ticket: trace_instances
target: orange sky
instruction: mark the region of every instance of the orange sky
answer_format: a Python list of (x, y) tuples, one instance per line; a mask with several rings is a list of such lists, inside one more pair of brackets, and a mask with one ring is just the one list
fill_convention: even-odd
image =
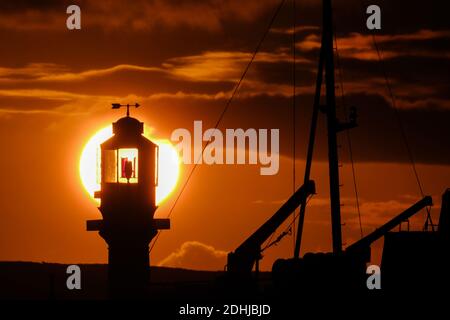
[[(115, 0), (107, 7), (97, 1), (78, 1), (82, 11), (82, 31), (65, 30), (65, 4), (45, 0), (38, 6), (24, 0), (13, 5), (0, 4), (0, 38), (3, 45), (0, 55), (0, 166), (3, 170), (0, 186), (0, 260), (48, 261), (65, 263), (106, 262), (105, 242), (95, 233), (85, 231), (85, 221), (101, 217), (95, 205), (81, 186), (77, 165), (83, 146), (96, 131), (116, 120), (123, 114), (109, 109), (112, 102), (139, 102), (143, 107), (131, 113), (151, 127), (155, 136), (168, 139), (173, 130), (180, 127), (191, 128), (194, 120), (203, 120), (205, 129), (213, 126), (272, 12), (276, 1), (245, 1), (245, 5), (230, 1), (184, 1), (181, 5), (173, 1), (139, 1), (131, 8), (123, 1)], [(226, 260), (225, 253), (235, 248), (275, 211), (292, 193), (292, 124), (291, 4), (287, 2), (246, 78), (241, 91), (225, 117), (221, 128), (280, 128), (280, 172), (274, 176), (259, 176), (259, 165), (200, 165), (172, 215), (172, 230), (163, 233), (151, 255), (151, 263), (200, 269), (222, 269)], [(358, 7), (349, 3), (336, 8), (336, 27), (347, 103), (359, 107), (360, 127), (351, 131), (364, 230), (366, 234), (419, 199), (419, 193), (369, 36), (360, 21)], [(395, 24), (394, 13), (386, 14), (385, 28), (378, 36), (389, 70), (394, 90), (425, 192), (435, 197), (434, 215), (438, 214), (441, 194), (450, 184), (448, 77), (448, 26), (440, 22), (441, 13), (420, 15), (421, 7), (412, 5), (410, 17)], [(302, 181), (316, 64), (320, 9), (315, 1), (306, 1), (300, 7), (297, 22), (307, 27), (297, 29), (297, 143), (297, 183)], [(307, 211), (302, 252), (331, 250), (324, 126), (322, 118), (319, 125), (318, 144), (312, 175), (318, 190)], [(343, 240), (348, 245), (360, 238), (346, 139), (342, 136), (340, 154), (342, 163)], [(268, 270), (277, 257), (289, 257), (293, 251), (293, 236), (288, 236), (279, 245), (267, 250), (261, 268)], [(174, 199), (174, 195), (157, 210), (157, 217), (166, 217)], [(178, 193), (191, 167), (182, 165)], [(413, 221), (412, 228), (420, 228), (425, 220), (422, 212)], [(396, 5), (380, 1), (391, 12), (401, 12)], [(374, 261), (379, 261), (380, 243), (374, 247)]]

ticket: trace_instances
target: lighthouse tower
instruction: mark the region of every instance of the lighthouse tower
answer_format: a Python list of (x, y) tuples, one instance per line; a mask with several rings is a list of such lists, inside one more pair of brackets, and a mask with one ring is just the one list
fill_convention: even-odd
[(87, 221), (87, 231), (99, 231), (100, 236), (105, 240), (108, 246), (108, 276), (109, 288), (111, 297), (137, 297), (144, 296), (149, 282), (149, 244), (156, 234), (158, 229), (170, 229), (170, 219), (154, 219), (154, 214), (157, 208), (155, 201), (155, 193), (158, 182), (158, 146), (143, 136), (143, 123), (136, 119), (129, 116), (129, 106), (139, 107), (139, 104), (131, 105), (112, 104), (114, 109), (122, 107), (127, 107), (127, 115), (113, 124), (113, 136), (100, 145), (101, 189), (95, 193), (95, 197), (100, 199), (99, 209), (103, 219)]

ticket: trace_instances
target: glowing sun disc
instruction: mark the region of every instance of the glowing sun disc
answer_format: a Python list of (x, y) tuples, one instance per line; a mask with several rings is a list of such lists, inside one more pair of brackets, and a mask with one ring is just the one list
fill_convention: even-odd
[[(86, 144), (81, 154), (79, 166), (79, 172), (82, 184), (90, 196), (94, 199), (94, 192), (100, 190), (100, 159), (98, 155), (100, 154), (100, 144), (113, 136), (112, 130), (112, 126), (108, 126), (96, 132)], [(179, 175), (179, 159), (178, 154), (174, 146), (168, 141), (155, 139), (149, 136), (144, 127), (144, 136), (159, 146), (158, 173), (158, 185), (156, 188), (156, 204), (159, 204), (168, 197), (175, 188)]]

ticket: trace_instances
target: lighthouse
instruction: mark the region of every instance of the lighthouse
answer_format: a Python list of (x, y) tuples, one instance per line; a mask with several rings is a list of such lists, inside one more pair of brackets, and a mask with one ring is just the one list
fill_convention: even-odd
[(157, 233), (158, 229), (170, 229), (170, 219), (155, 219), (154, 214), (157, 208), (155, 198), (156, 188), (158, 184), (158, 160), (159, 150), (157, 145), (143, 136), (144, 123), (130, 116), (129, 107), (139, 107), (138, 103), (134, 105), (127, 105), (113, 104), (113, 109), (127, 108), (126, 116), (113, 123), (113, 136), (100, 145), (100, 163), (101, 189), (95, 192), (95, 197), (100, 200), (99, 210), (103, 218), (99, 220), (87, 220), (87, 231), (98, 231), (100, 236), (104, 239), (108, 246), (108, 280), (110, 296), (114, 298), (141, 297), (145, 296), (149, 283), (150, 262), (149, 257), (149, 243)]

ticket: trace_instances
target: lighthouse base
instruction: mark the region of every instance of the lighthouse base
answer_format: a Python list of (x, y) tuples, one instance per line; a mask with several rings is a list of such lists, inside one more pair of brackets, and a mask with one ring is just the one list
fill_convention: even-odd
[(116, 244), (108, 246), (108, 272), (109, 294), (111, 298), (143, 298), (146, 296), (149, 284), (150, 274), (149, 248), (148, 244), (142, 245), (133, 245)]

